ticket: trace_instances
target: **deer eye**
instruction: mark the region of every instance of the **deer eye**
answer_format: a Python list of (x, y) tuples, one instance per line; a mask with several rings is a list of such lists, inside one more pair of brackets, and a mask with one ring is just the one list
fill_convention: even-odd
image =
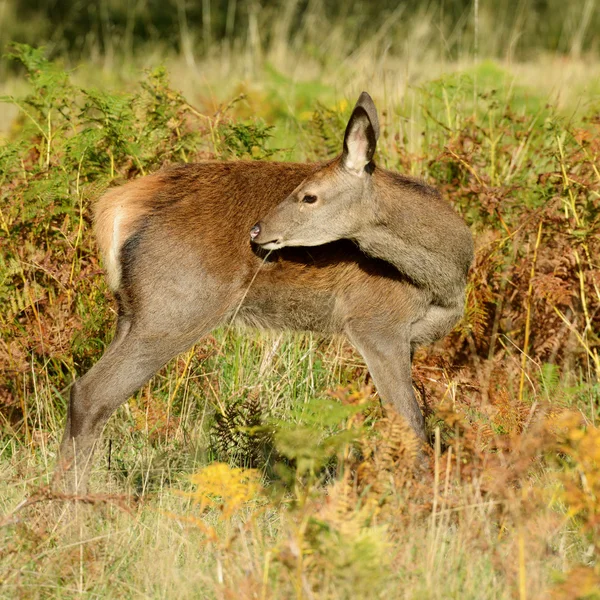
[(317, 196), (315, 195), (307, 194), (302, 198), (302, 202), (304, 203), (311, 204), (315, 203), (317, 200)]

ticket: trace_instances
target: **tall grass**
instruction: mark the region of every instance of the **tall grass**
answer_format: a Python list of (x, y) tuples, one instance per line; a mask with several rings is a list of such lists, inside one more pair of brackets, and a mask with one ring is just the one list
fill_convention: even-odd
[(368, 52), (378, 56), (387, 53), (402, 56), (432, 53), (437, 60), (453, 60), (464, 56), (530, 58), (543, 51), (575, 56), (588, 52), (597, 52), (599, 19), (595, 0), (577, 0), (568, 4), (555, 0), (501, 0), (492, 3), (463, 0), (415, 0), (370, 2), (363, 0), (316, 2), (304, 0), (269, 0), (242, 2), (235, 0), (171, 1), (124, 4), (115, 0), (106, 0), (90, 5), (68, 0), (19, 0), (3, 0), (0, 13), (0, 43), (11, 41), (48, 44), (54, 54), (67, 52), (78, 57), (103, 57), (109, 64), (123, 56), (130, 57), (158, 44), (164, 52), (174, 51), (183, 55), (189, 68), (194, 67), (197, 59), (216, 54), (234, 53), (239, 57), (247, 55), (253, 62), (266, 55), (273, 61), (290, 54), (330, 64), (339, 57), (350, 58)]
[[(106, 429), (92, 481), (97, 492), (75, 501), (45, 488), (55, 459), (70, 381), (96, 361), (111, 336), (115, 308), (105, 288), (89, 226), (90, 204), (110, 180), (135, 178), (169, 163), (207, 158), (328, 158), (337, 152), (352, 99), (315, 82), (290, 85), (284, 74), (267, 66), (258, 85), (246, 85), (236, 100), (211, 109), (211, 100), (192, 101), (174, 90), (163, 70), (153, 71), (123, 93), (74, 84), (70, 74), (36, 50), (20, 46), (13, 51), (29, 78), (27, 95), (7, 99), (19, 108), (19, 122), (0, 150), (1, 320), (0, 594), (6, 597), (62, 597), (353, 598), (358, 597), (455, 598), (594, 598), (600, 583), (598, 562), (600, 474), (598, 410), (600, 404), (599, 321), (600, 136), (594, 99), (567, 114), (490, 62), (427, 81), (406, 93), (375, 88), (384, 131), (377, 157), (379, 164), (423, 177), (438, 186), (471, 225), (478, 244), (464, 321), (446, 340), (416, 355), (414, 379), (432, 436), (429, 471), (413, 471), (414, 439), (397, 415), (382, 413), (361, 360), (343, 339), (220, 330), (171, 363), (114, 416)], [(363, 53), (352, 64), (376, 64)], [(259, 119), (254, 106), (269, 106)]]

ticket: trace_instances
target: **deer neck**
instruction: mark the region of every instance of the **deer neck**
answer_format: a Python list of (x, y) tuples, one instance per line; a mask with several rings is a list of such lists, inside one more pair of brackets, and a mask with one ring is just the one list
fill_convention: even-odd
[(387, 179), (379, 183), (375, 177), (373, 187), (366, 203), (365, 218), (355, 236), (355, 240), (363, 251), (368, 255), (385, 261), (392, 265), (415, 285), (432, 293), (434, 303), (442, 305), (452, 305), (463, 300), (467, 273), (472, 257), (472, 242), (470, 234), (457, 215), (448, 207), (440, 206), (443, 201), (418, 190), (416, 185), (414, 190), (408, 186), (393, 188)]

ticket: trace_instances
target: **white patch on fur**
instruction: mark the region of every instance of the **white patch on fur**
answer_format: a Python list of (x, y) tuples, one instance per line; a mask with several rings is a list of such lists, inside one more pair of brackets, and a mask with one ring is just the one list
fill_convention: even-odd
[(111, 245), (106, 257), (106, 267), (108, 284), (111, 289), (117, 290), (120, 284), (121, 271), (120, 264), (120, 252), (122, 243), (120, 237), (120, 224), (122, 217), (121, 213), (122, 205), (115, 209), (112, 227)]

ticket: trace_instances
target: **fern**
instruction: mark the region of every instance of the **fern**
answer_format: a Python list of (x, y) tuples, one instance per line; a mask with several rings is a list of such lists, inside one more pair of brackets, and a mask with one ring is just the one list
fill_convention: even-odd
[(272, 452), (272, 431), (265, 423), (265, 414), (259, 398), (254, 396), (228, 404), (222, 413), (217, 413), (210, 433), (211, 445), (219, 460), (227, 462), (232, 465), (248, 468), (263, 468), (269, 456)]

